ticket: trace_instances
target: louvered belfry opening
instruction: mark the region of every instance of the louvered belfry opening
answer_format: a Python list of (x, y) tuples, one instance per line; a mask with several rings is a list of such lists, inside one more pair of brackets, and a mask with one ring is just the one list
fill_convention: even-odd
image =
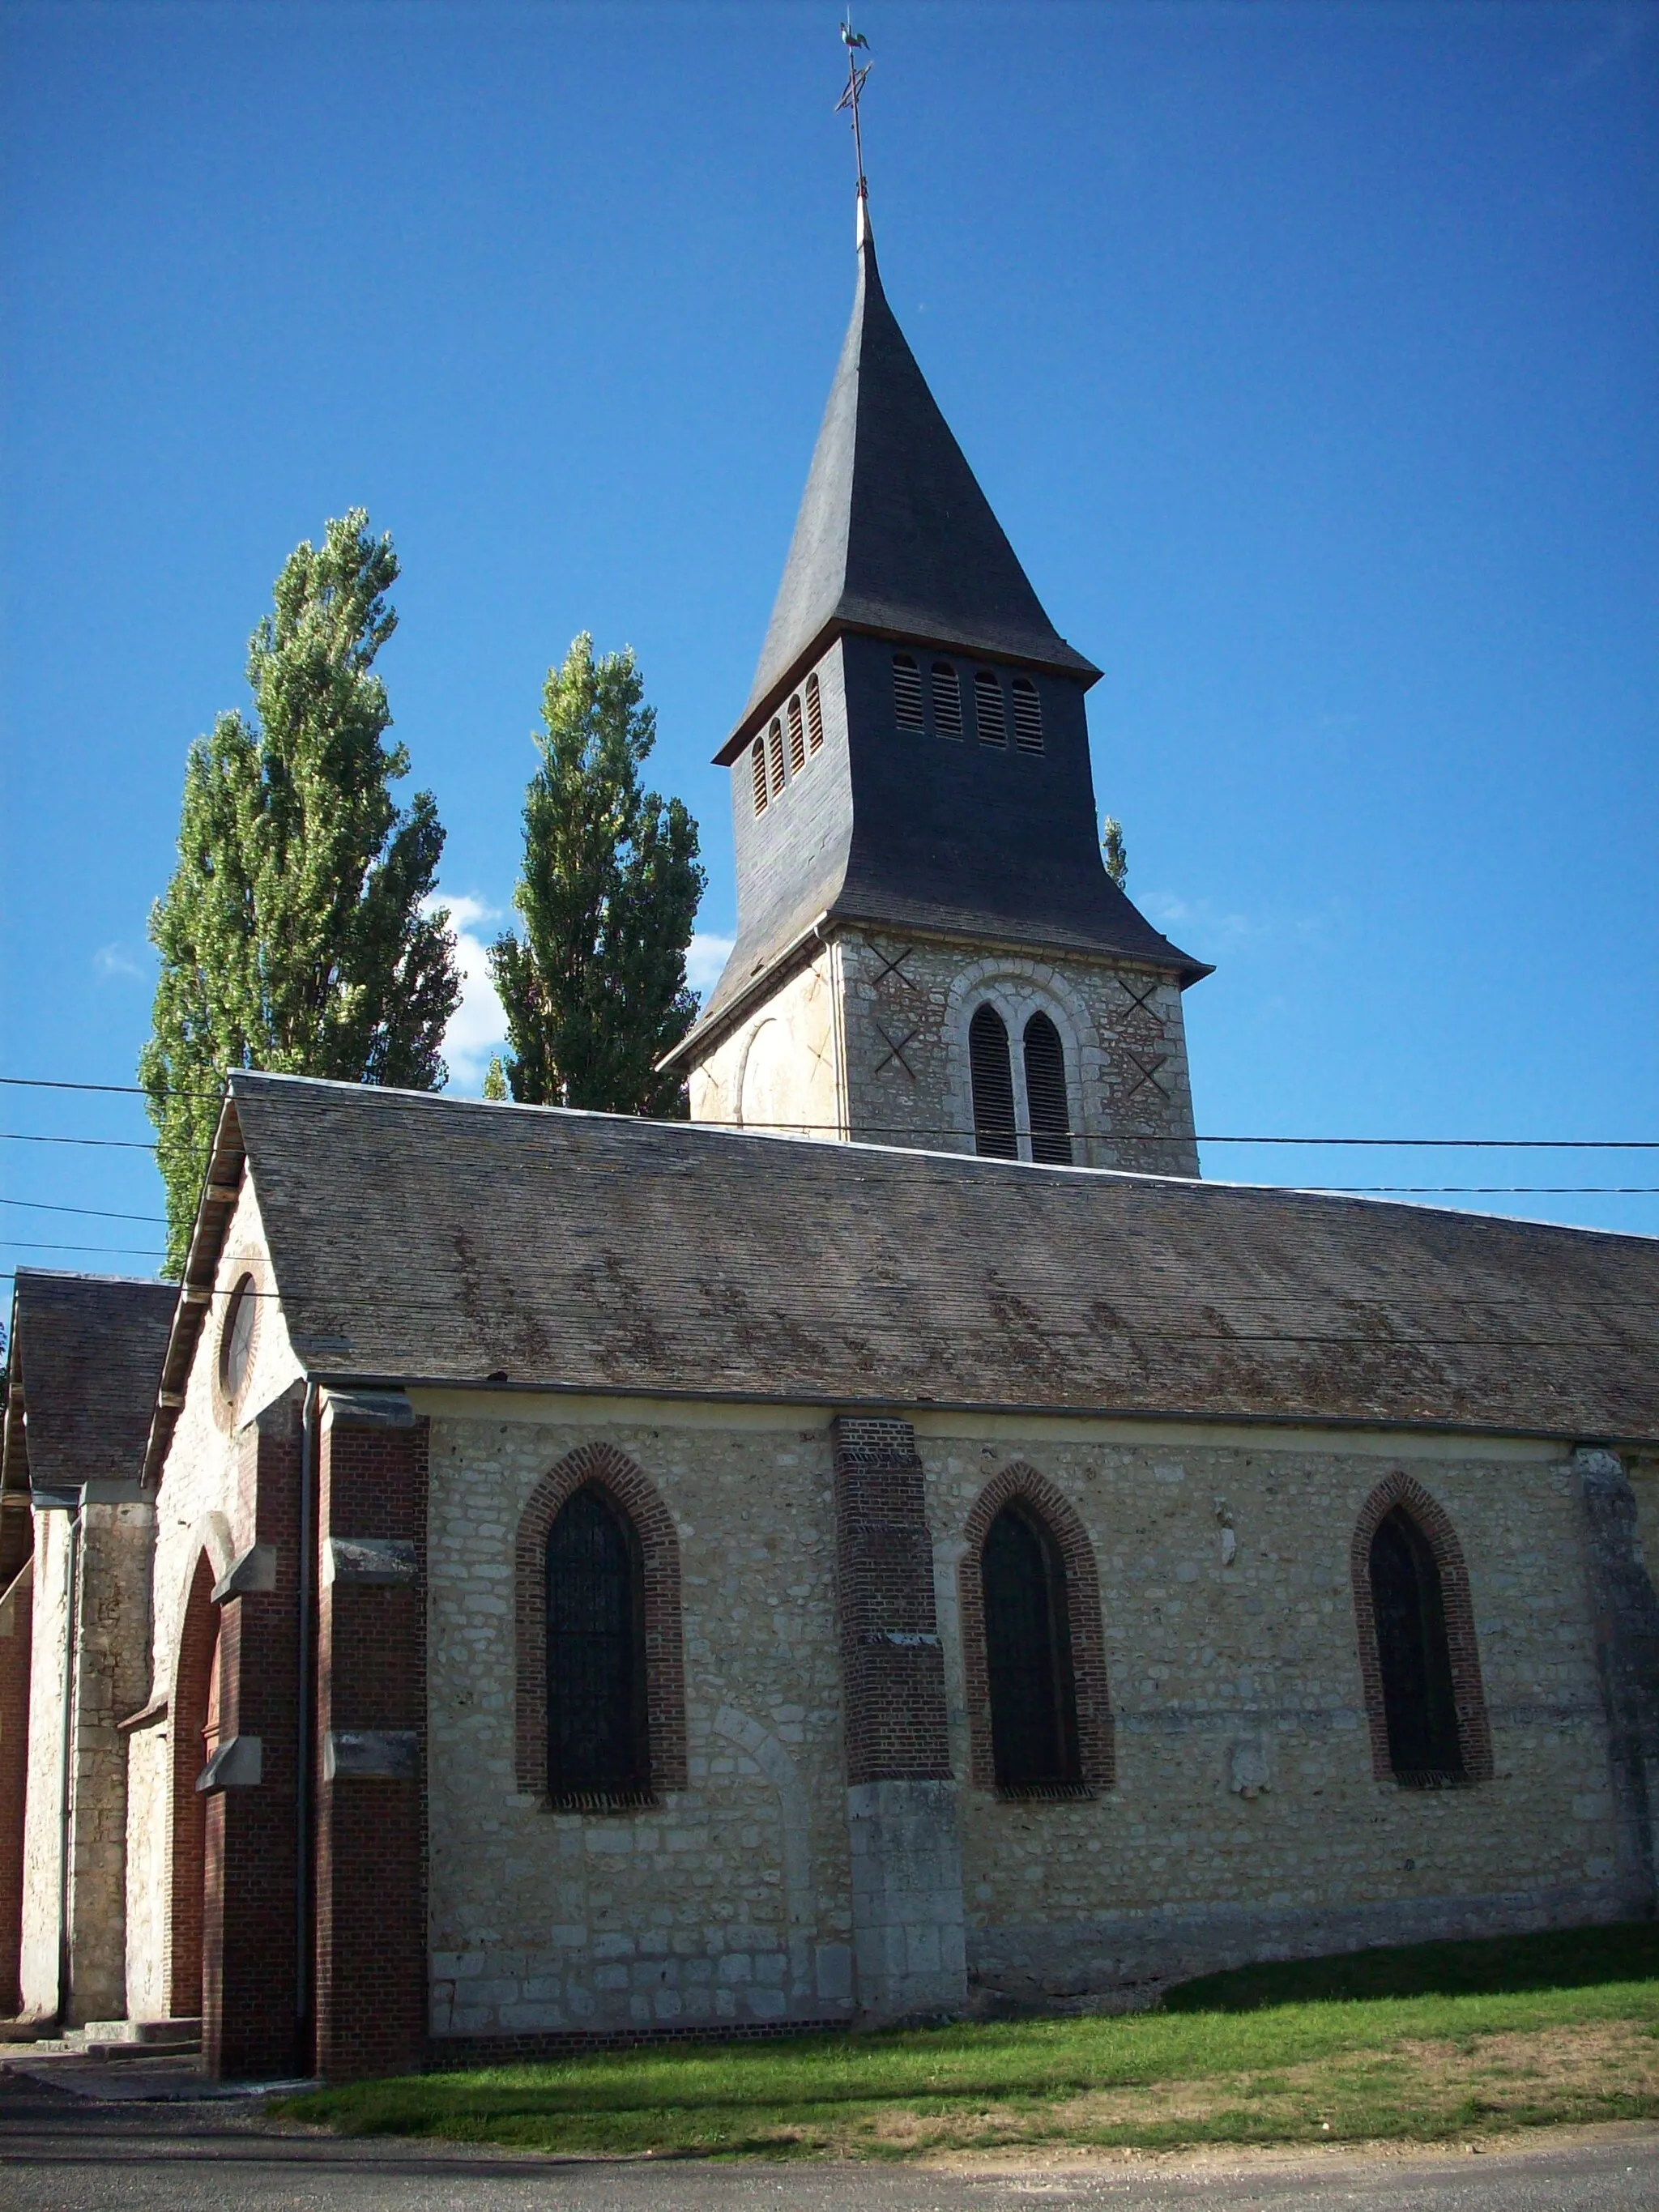
[(808, 677), (805, 687), (805, 705), (809, 750), (814, 754), (822, 749), (823, 739), (823, 724), (819, 679), (815, 672)]
[(975, 675), (975, 717), (979, 740), (983, 744), (1003, 746), (1006, 744), (1006, 724), (1004, 696), (1000, 680), (992, 670), (980, 669)]
[(789, 698), (787, 710), (790, 772), (792, 775), (800, 774), (805, 764), (806, 756), (800, 696), (797, 694)]
[(779, 719), (774, 718), (769, 726), (768, 735), (769, 751), (771, 770), (771, 791), (774, 798), (781, 793), (785, 787), (786, 779), (785, 760), (781, 726)]
[(989, 1004), (981, 1004), (969, 1025), (969, 1055), (976, 1151), (985, 1156), (1015, 1158), (1018, 1152), (1008, 1031), (1000, 1014)]
[(996, 1785), (1009, 1791), (1077, 1784), (1080, 1779), (1076, 1706), (1064, 1571), (1054, 1538), (1037, 1516), (1020, 1501), (1011, 1501), (996, 1516), (988, 1534), (981, 1556), (986, 1652)]
[(757, 816), (765, 811), (769, 803), (769, 789), (765, 742), (763, 737), (755, 739), (751, 752), (754, 811)]
[(637, 1534), (599, 1485), (590, 1483), (574, 1492), (552, 1524), (546, 1549), (546, 1631), (549, 1792), (552, 1797), (638, 1792), (649, 1787), (641, 1565)]
[(1017, 748), (1030, 752), (1041, 752), (1044, 750), (1041, 700), (1035, 683), (1028, 677), (1017, 674), (1012, 680), (1013, 718)]
[(921, 731), (925, 728), (922, 683), (920, 669), (914, 659), (907, 655), (895, 655), (893, 660), (896, 725), (902, 730)]
[(1059, 1032), (1049, 1017), (1040, 1010), (1029, 1018), (1024, 1034), (1024, 1057), (1032, 1158), (1040, 1164), (1073, 1164), (1064, 1052)]
[(1395, 1506), (1381, 1522), (1371, 1541), (1370, 1575), (1390, 1763), (1396, 1780), (1408, 1786), (1430, 1786), (1464, 1778), (1439, 1571), (1428, 1540), (1404, 1507)]
[(935, 732), (945, 738), (959, 739), (963, 734), (963, 715), (960, 682), (957, 670), (950, 662), (934, 661), (931, 672)]

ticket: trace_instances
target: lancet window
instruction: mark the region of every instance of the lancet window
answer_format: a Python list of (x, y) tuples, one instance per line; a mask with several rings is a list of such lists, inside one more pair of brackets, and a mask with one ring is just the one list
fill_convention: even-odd
[(1053, 1534), (1027, 1498), (1013, 1498), (995, 1516), (986, 1536), (981, 1559), (986, 1661), (995, 1779), (999, 1790), (1015, 1791), (1080, 1782), (1078, 1718), (1064, 1568)]
[(589, 1482), (572, 1493), (549, 1531), (545, 1553), (548, 1788), (553, 1797), (641, 1790), (649, 1786), (642, 1577), (639, 1540), (630, 1521), (599, 1485)]
[(1463, 1778), (1464, 1765), (1459, 1738), (1454, 1681), (1439, 1569), (1426, 1536), (1404, 1507), (1397, 1504), (1382, 1518), (1370, 1541), (1369, 1571), (1389, 1763), (1397, 1781), (1425, 1786)]
[(1060, 1033), (1049, 1017), (1040, 1010), (1030, 1016), (1024, 1032), (1024, 1066), (1032, 1159), (1041, 1164), (1072, 1165), (1073, 1158), (1064, 1054)]
[(969, 1025), (969, 1062), (976, 1151), (982, 1156), (1018, 1158), (1018, 1149), (1008, 1030), (1000, 1013), (988, 1003), (978, 1006)]

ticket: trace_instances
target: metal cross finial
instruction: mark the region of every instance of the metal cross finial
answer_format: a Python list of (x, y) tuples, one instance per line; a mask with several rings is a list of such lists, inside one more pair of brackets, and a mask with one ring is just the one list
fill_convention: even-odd
[(847, 86), (836, 105), (836, 112), (849, 111), (854, 143), (857, 173), (857, 191), (861, 215), (867, 191), (862, 155), (860, 104), (864, 86), (871, 64), (868, 61), (861, 67), (857, 63), (858, 50), (869, 51), (867, 40), (852, 28), (850, 4), (846, 20), (840, 24), (840, 34), (848, 55), (848, 78)]

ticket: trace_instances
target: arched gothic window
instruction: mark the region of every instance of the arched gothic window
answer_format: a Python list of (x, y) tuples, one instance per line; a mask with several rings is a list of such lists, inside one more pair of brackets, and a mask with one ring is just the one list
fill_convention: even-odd
[(995, 1009), (987, 1002), (977, 1008), (969, 1024), (969, 1056), (976, 1151), (981, 1155), (1008, 1158), (1019, 1157), (1008, 1034), (1004, 1020)]
[(922, 686), (920, 669), (913, 658), (903, 654), (893, 656), (896, 722), (901, 730), (921, 731), (925, 728)]
[(1369, 1571), (1390, 1766), (1397, 1781), (1419, 1785), (1463, 1778), (1464, 1771), (1440, 1572), (1427, 1538), (1403, 1506), (1396, 1505), (1377, 1524), (1370, 1548)]
[(646, 1671), (640, 1545), (632, 1524), (600, 1486), (591, 1481), (574, 1492), (559, 1512), (548, 1534), (545, 1553), (548, 1787), (552, 1796), (644, 1790), (651, 1781), (646, 1719)]
[(1064, 1054), (1060, 1034), (1049, 1017), (1040, 1010), (1030, 1016), (1024, 1033), (1024, 1058), (1032, 1158), (1038, 1163), (1069, 1165), (1073, 1164)]
[(986, 1660), (996, 1785), (1005, 1790), (1080, 1782), (1076, 1701), (1064, 1571), (1052, 1534), (1024, 1500), (1015, 1498), (1004, 1506), (991, 1524), (981, 1553)]

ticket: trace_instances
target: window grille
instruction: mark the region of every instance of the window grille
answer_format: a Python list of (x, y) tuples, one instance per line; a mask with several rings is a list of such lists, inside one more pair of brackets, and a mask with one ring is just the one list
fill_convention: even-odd
[(1018, 1157), (1008, 1031), (1000, 1014), (989, 1004), (981, 1004), (969, 1025), (969, 1057), (976, 1148), (980, 1155), (1011, 1158)]
[(986, 1653), (995, 1779), (999, 1790), (1044, 1794), (1080, 1782), (1076, 1701), (1063, 1565), (1050, 1532), (1024, 1502), (1011, 1501), (993, 1521), (981, 1554)]
[(786, 775), (782, 732), (780, 722), (775, 717), (769, 727), (769, 744), (771, 773), (771, 793), (775, 798), (785, 788)]
[(994, 672), (981, 669), (975, 673), (975, 715), (979, 741), (984, 744), (1003, 746), (1006, 744), (1006, 726), (1004, 697), (1000, 682)]
[(921, 672), (915, 660), (908, 656), (895, 655), (893, 661), (896, 720), (899, 729), (922, 731), (925, 727)]
[(645, 1723), (646, 1680), (640, 1550), (635, 1529), (598, 1486), (590, 1483), (574, 1492), (553, 1522), (546, 1548), (546, 1626), (549, 1791), (556, 1797), (582, 1793), (638, 1791), (649, 1784), (649, 1765)]
[(1041, 701), (1035, 684), (1027, 677), (1017, 675), (1012, 678), (1012, 705), (1016, 743), (1018, 749), (1032, 752), (1041, 752), (1044, 750)]
[(1426, 1537), (1403, 1507), (1395, 1506), (1379, 1523), (1371, 1543), (1369, 1566), (1390, 1764), (1396, 1779), (1405, 1785), (1435, 1787), (1464, 1778), (1439, 1570)]
[(789, 700), (787, 711), (790, 771), (792, 776), (799, 774), (805, 765), (806, 755), (800, 696), (795, 694)]
[(765, 811), (769, 803), (769, 791), (765, 742), (763, 738), (757, 738), (751, 750), (754, 811), (757, 817)]
[(815, 673), (808, 677), (805, 688), (805, 708), (809, 752), (815, 753), (821, 749), (823, 739), (823, 715), (819, 682)]
[(1024, 1057), (1032, 1158), (1040, 1164), (1073, 1164), (1063, 1046), (1056, 1027), (1047, 1014), (1040, 1011), (1031, 1015), (1024, 1032)]
[(963, 732), (960, 683), (956, 669), (949, 662), (937, 661), (933, 664), (931, 673), (935, 730), (940, 737), (960, 739)]

